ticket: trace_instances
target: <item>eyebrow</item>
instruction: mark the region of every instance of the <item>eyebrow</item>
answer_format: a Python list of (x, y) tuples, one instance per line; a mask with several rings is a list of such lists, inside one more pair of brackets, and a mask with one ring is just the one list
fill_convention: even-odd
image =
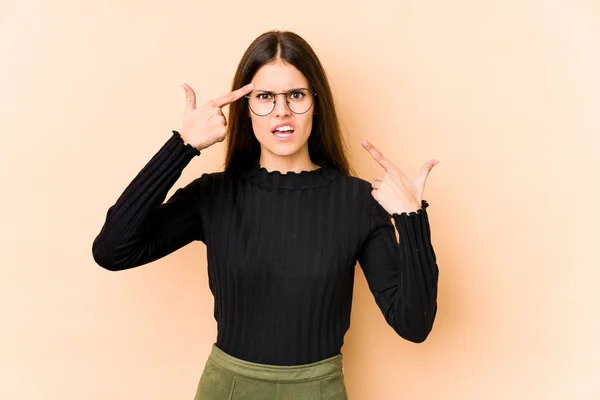
[[(303, 86), (297, 86), (284, 91), (282, 92), (288, 92), (292, 90), (303, 89), (308, 89), (307, 87)], [(253, 91), (262, 91), (267, 92), (274, 93), (275, 91), (268, 89), (262, 89), (258, 88)]]

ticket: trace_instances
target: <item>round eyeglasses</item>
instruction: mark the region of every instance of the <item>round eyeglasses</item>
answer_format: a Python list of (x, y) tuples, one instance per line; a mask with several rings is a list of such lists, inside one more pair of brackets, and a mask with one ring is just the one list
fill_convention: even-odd
[(314, 98), (317, 94), (306, 88), (296, 88), (285, 92), (275, 93), (263, 90), (256, 90), (244, 96), (248, 99), (249, 106), (251, 111), (258, 116), (267, 116), (275, 109), (277, 95), (285, 95), (288, 108), (295, 114), (303, 114), (309, 111), (314, 102)]

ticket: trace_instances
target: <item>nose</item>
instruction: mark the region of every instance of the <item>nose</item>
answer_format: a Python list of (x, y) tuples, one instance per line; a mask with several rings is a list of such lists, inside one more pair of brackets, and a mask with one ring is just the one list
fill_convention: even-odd
[(286, 94), (278, 94), (276, 100), (274, 111), (275, 116), (286, 116), (291, 114), (291, 111), (288, 106), (287, 102), (287, 98)]

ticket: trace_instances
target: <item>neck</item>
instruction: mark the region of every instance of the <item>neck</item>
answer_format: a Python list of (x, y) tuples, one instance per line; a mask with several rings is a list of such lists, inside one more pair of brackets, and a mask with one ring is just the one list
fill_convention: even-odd
[(279, 171), (283, 173), (291, 172), (298, 173), (305, 171), (312, 171), (321, 167), (313, 162), (307, 154), (303, 157), (295, 157), (291, 156), (285, 157), (275, 156), (271, 154), (265, 154), (265, 152), (261, 152), (260, 161), (259, 159), (260, 167), (264, 168), (268, 171)]

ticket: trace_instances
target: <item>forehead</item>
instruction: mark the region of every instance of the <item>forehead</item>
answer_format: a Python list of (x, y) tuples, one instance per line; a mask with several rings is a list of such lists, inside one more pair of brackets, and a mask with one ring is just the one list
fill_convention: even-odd
[(295, 66), (280, 60), (276, 60), (276, 61), (263, 65), (256, 73), (253, 78), (252, 81), (256, 89), (279, 91), (279, 90), (286, 91), (295, 88), (304, 87), (308, 87), (308, 83), (306, 78)]

